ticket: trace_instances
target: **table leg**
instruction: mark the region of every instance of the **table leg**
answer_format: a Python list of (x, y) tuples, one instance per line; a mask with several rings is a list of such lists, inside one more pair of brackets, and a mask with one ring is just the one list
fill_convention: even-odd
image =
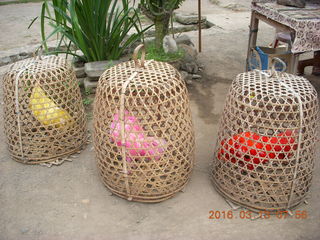
[(292, 52), (291, 57), (291, 64), (288, 70), (286, 71), (289, 73), (293, 74), (297, 74), (297, 71), (299, 59), (299, 54), (293, 54)]
[(320, 51), (316, 51), (314, 54), (314, 58), (305, 60), (299, 61), (298, 68), (298, 75), (303, 75), (305, 67), (309, 66), (313, 66), (313, 69), (312, 74), (317, 75), (319, 75), (318, 69), (320, 68)]
[(315, 62), (313, 66), (312, 74), (318, 76), (320, 75), (320, 51), (316, 51), (315, 53), (314, 51), (314, 58)]
[(251, 19), (249, 29), (249, 33), (248, 48), (247, 52), (246, 67), (246, 71), (248, 71), (249, 62), (250, 50), (256, 46), (257, 36), (259, 24), (259, 20), (256, 16), (255, 12), (253, 10), (251, 14)]

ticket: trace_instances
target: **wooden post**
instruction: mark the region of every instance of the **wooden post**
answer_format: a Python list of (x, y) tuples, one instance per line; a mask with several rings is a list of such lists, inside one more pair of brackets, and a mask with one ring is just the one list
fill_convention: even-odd
[(198, 0), (198, 29), (199, 27), (198, 31), (198, 35), (199, 33), (198, 37), (199, 39), (198, 38), (199, 42), (198, 40), (199, 44), (199, 52), (203, 51), (202, 50), (202, 44), (201, 29), (201, 0)]
[(256, 45), (257, 36), (258, 30), (259, 20), (256, 16), (254, 12), (252, 10), (251, 16), (251, 20), (249, 28), (249, 37), (247, 53), (246, 66), (246, 71), (248, 71), (249, 64), (248, 60), (249, 61), (250, 52), (251, 48), (255, 47)]

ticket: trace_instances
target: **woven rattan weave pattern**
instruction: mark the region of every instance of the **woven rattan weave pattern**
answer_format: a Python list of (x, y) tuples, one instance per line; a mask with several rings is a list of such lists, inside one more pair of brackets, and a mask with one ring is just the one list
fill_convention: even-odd
[(186, 86), (177, 70), (167, 63), (152, 61), (142, 61), (135, 59), (115, 66), (109, 69), (101, 76), (97, 90), (94, 109), (94, 125), (95, 129), (94, 142), (97, 160), (103, 183), (115, 194), (129, 200), (145, 202), (159, 202), (171, 197), (175, 193), (183, 189), (189, 178), (193, 166), (194, 150), (194, 136), (188, 97)]
[(17, 161), (30, 164), (35, 164), (55, 161), (80, 150), (85, 142), (87, 141), (86, 120), (79, 87), (75, 74), (71, 66), (62, 58), (54, 56), (43, 56), (29, 59), (15, 63), (4, 76), (3, 83), (4, 105), (4, 127), (10, 154)]
[(214, 184), (222, 195), (234, 202), (254, 210), (267, 210), (272, 211), (290, 209), (302, 202), (309, 190), (313, 172), (318, 112), (318, 101), (316, 91), (306, 79), (285, 73), (281, 73), (265, 72), (253, 71), (238, 75), (233, 82), (227, 97), (226, 103), (220, 125), (219, 135), (217, 141), (212, 171)]

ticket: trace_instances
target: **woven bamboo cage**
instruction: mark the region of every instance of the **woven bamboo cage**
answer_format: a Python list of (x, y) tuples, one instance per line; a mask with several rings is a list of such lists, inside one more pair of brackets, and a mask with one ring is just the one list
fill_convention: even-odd
[[(144, 202), (159, 202), (169, 198), (184, 188), (189, 178), (193, 166), (194, 150), (194, 139), (193, 128), (186, 86), (177, 70), (169, 64), (162, 62), (144, 60), (144, 48), (141, 44), (134, 52), (134, 60), (119, 64), (105, 71), (100, 78), (97, 89), (94, 110), (94, 125), (95, 131), (94, 140), (95, 150), (99, 168), (103, 183), (115, 194), (129, 200)], [(143, 50), (141, 60), (136, 59), (139, 49)]]
[(219, 133), (216, 145), (212, 172), (214, 185), (223, 196), (235, 203), (256, 211), (265, 210), (275, 213), (279, 210), (289, 210), (296, 206), (304, 200), (310, 188), (314, 163), (315, 146), (318, 115), (318, 101), (316, 91), (310, 83), (304, 78), (285, 73), (279, 73), (273, 71), (253, 71), (239, 74), (233, 82), (229, 91), (220, 125)]
[(75, 74), (71, 66), (62, 58), (54, 56), (44, 56), (29, 59), (15, 63), (4, 76), (3, 83), (4, 105), (4, 127), (10, 154), (16, 161), (31, 164), (56, 163), (63, 162), (63, 159), (74, 153), (79, 151), (87, 140), (86, 124), (86, 120), (79, 87)]

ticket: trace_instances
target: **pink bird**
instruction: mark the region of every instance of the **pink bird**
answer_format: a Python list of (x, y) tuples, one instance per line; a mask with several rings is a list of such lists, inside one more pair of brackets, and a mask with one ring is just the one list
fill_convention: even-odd
[[(159, 160), (161, 156), (165, 150), (166, 141), (163, 139), (158, 139), (154, 137), (145, 137), (143, 129), (139, 124), (138, 119), (134, 116), (129, 115), (129, 111), (125, 111), (124, 125), (125, 129), (125, 138), (126, 140), (124, 145), (126, 148), (128, 155), (126, 159), (128, 162), (132, 162), (133, 158), (142, 157), (147, 157), (151, 159)], [(113, 122), (111, 124), (111, 130), (110, 130), (112, 142), (116, 142), (117, 146), (122, 146), (121, 141), (121, 124), (119, 121), (119, 114), (115, 114)]]

